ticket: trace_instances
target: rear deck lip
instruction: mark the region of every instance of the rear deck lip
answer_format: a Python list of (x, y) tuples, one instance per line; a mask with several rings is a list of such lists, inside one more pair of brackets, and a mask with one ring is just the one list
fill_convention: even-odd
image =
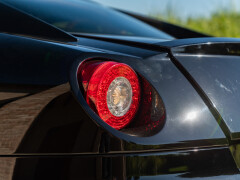
[(161, 42), (153, 44), (154, 45), (158, 45), (167, 48), (171, 49), (172, 48), (176, 47), (185, 46), (201, 44), (211, 44), (228, 43), (240, 43), (240, 38), (233, 38), (213, 37), (209, 37), (207, 38), (195, 38), (181, 39), (177, 39), (169, 41)]

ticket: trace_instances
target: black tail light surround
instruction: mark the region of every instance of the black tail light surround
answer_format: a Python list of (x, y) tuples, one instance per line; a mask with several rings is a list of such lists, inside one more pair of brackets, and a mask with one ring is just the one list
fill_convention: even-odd
[(112, 60), (99, 58), (92, 58), (82, 61), (79, 65), (77, 71), (77, 77), (78, 85), (82, 95), (90, 108), (100, 117), (103, 122), (116, 130), (124, 133), (130, 135), (144, 137), (151, 136), (159, 132), (163, 127), (165, 123), (165, 113), (166, 115), (164, 104), (159, 94), (143, 76), (136, 72), (131, 67), (126, 64)]

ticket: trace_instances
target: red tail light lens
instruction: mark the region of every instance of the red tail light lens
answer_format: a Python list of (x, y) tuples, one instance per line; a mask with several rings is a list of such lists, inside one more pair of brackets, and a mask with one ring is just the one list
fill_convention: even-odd
[(164, 127), (166, 115), (164, 104), (159, 94), (145, 78), (139, 74), (138, 76), (133, 69), (126, 64), (110, 61), (101, 61), (93, 60), (91, 61), (84, 61), (78, 69), (78, 77), (79, 85), (89, 106), (97, 113), (102, 120), (112, 127), (130, 135), (143, 136), (150, 136), (159, 132)]
[(112, 127), (116, 129), (121, 129), (127, 126), (133, 119), (137, 111), (139, 106), (140, 96), (140, 87), (138, 77), (134, 70), (126, 64), (108, 61), (106, 62), (98, 62), (94, 61), (96, 62), (87, 63), (81, 67), (78, 73), (79, 78), (83, 86), (87, 102), (90, 106), (100, 117), (104, 121)]

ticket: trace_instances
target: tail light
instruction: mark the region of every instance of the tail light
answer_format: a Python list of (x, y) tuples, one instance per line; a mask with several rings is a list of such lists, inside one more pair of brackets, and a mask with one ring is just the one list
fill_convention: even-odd
[[(125, 64), (111, 61), (86, 61), (81, 64), (78, 70), (78, 76), (79, 84), (84, 94), (86, 100), (89, 105), (99, 116), (99, 117), (109, 125), (117, 130), (124, 129), (128, 126), (128, 127), (135, 126), (135, 128), (146, 125), (146, 128), (154, 128), (163, 117), (164, 112), (165, 114), (164, 108), (160, 113), (161, 118), (156, 119), (155, 109), (160, 107), (152, 107), (156, 106), (156, 102), (161, 105), (159, 98), (152, 97), (157, 93), (151, 89), (151, 85), (143, 78), (135, 73), (135, 71), (129, 66)], [(154, 118), (153, 123), (151, 121), (153, 116)], [(134, 122), (137, 117), (138, 122)], [(137, 112), (140, 108), (141, 112)], [(140, 101), (142, 105), (140, 107)]]

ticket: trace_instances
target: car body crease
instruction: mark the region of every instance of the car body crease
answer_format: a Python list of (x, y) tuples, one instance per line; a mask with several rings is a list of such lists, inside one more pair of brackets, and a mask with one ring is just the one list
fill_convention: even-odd
[(93, 157), (104, 156), (108, 157), (115, 156), (134, 155), (150, 155), (162, 153), (170, 153), (175, 152), (173, 153), (184, 151), (194, 151), (194, 152), (199, 150), (206, 149), (211, 150), (209, 149), (224, 148), (228, 148), (228, 144), (221, 144), (223, 145), (200, 146), (196, 146), (180, 148), (167, 149), (169, 148), (163, 149), (144, 150), (130, 151), (113, 151), (101, 153), (22, 153), (4, 154), (0, 154), (0, 159), (1, 157), (24, 158), (28, 158), (37, 157), (35, 158), (42, 157), (88, 157)]

